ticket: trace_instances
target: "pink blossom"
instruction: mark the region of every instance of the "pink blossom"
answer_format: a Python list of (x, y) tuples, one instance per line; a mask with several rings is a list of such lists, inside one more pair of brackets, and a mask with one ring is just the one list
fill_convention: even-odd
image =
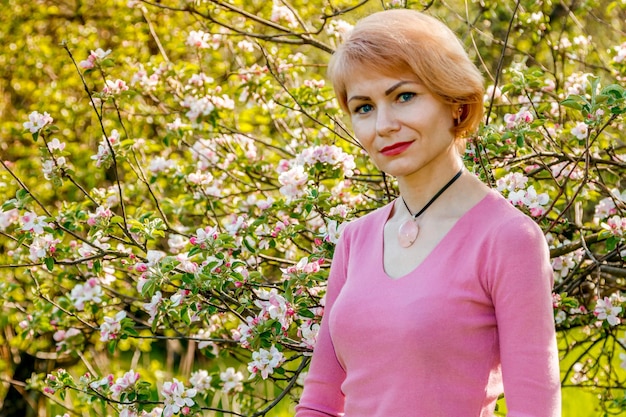
[(63, 151), (66, 145), (64, 142), (60, 142), (57, 138), (53, 139), (47, 143), (48, 148), (51, 152), (52, 151), (56, 150)]
[[(621, 319), (617, 316), (622, 312), (622, 306), (613, 305), (613, 301), (608, 297), (604, 297), (603, 299), (599, 299), (593, 312), (596, 317), (601, 321), (606, 320), (610, 326), (615, 326), (621, 323)], [(601, 322), (598, 323), (601, 325)]]
[(326, 230), (324, 234), (324, 240), (335, 244), (337, 243), (346, 223), (338, 224), (338, 222), (334, 220), (330, 220), (326, 226)]
[(262, 348), (252, 353), (252, 360), (248, 365), (248, 369), (251, 374), (256, 374), (260, 373), (262, 378), (265, 379), (275, 371), (273, 370), (281, 365), (285, 359), (282, 353), (274, 346), (270, 346), (272, 347), (268, 350)]
[(129, 89), (125, 81), (118, 79), (114, 81), (108, 80), (105, 81), (105, 85), (102, 92), (107, 95), (116, 95)]
[(568, 178), (572, 179), (577, 180), (582, 178), (584, 174), (578, 166), (571, 162), (565, 161), (552, 165), (550, 168), (553, 176), (558, 179), (563, 178)]
[(212, 174), (208, 173), (201, 172), (199, 169), (197, 172), (191, 173), (187, 176), (187, 180), (192, 184), (201, 185), (209, 185), (213, 182), (214, 178)]
[(112, 374), (109, 374), (101, 379), (96, 381), (91, 382), (89, 385), (90, 388), (94, 390), (99, 391), (101, 387), (107, 387), (111, 386), (114, 382), (114, 378)]
[(133, 87), (138, 84), (143, 90), (148, 92), (153, 91), (158, 84), (159, 80), (159, 74), (156, 72), (148, 76), (147, 72), (143, 67), (143, 65), (140, 65), (138, 70), (133, 76), (130, 83)]
[(177, 165), (176, 161), (170, 159), (166, 159), (160, 156), (158, 156), (150, 162), (148, 170), (154, 174), (175, 169), (176, 169)]
[(216, 354), (218, 348), (216, 344), (211, 340), (206, 340), (211, 338), (211, 331), (217, 331), (222, 329), (214, 328), (217, 326), (213, 325), (208, 329), (200, 329), (194, 337), (201, 340), (197, 340), (198, 344), (198, 349), (204, 349), (209, 348), (212, 352)]
[(190, 260), (187, 254), (181, 253), (176, 256), (176, 259), (180, 262), (178, 266), (178, 268), (179, 268), (185, 272), (189, 273), (193, 273), (197, 272), (198, 268), (198, 264), (197, 263)]
[(222, 391), (226, 393), (233, 391), (242, 391), (243, 387), (242, 382), (244, 378), (243, 374), (240, 372), (236, 372), (234, 368), (230, 367), (224, 371), (220, 373), (220, 378), (223, 384)]
[(281, 173), (286, 172), (290, 170), (292, 166), (291, 162), (289, 160), (281, 159), (277, 165), (276, 168), (276, 172), (280, 174)]
[(66, 167), (67, 163), (66, 158), (61, 156), (54, 160), (50, 159), (43, 161), (42, 166), (42, 171), (44, 175), (44, 178), (49, 180), (53, 178), (58, 175), (59, 175), (60, 169)]
[(10, 226), (18, 221), (19, 217), (19, 211), (16, 209), (11, 209), (4, 212), (0, 207), (0, 231), (4, 231)]
[(283, 21), (287, 23), (289, 27), (293, 28), (297, 27), (298, 23), (297, 19), (292, 10), (285, 6), (281, 4), (276, 0), (274, 0), (272, 4), (272, 10), (270, 18), (272, 22), (278, 22)]
[(115, 129), (111, 131), (111, 136), (107, 138), (103, 138), (99, 144), (98, 151), (96, 155), (91, 156), (91, 159), (96, 161), (96, 166), (99, 167), (103, 166), (108, 167), (112, 162), (112, 156), (110, 148), (115, 148), (119, 143), (120, 135), (118, 131)]
[(527, 109), (523, 108), (516, 114), (505, 114), (504, 119), (507, 129), (513, 129), (517, 127), (521, 124), (527, 124), (533, 121), (534, 119), (533, 115)]
[(299, 165), (314, 165), (319, 162), (335, 167), (343, 169), (345, 176), (349, 177), (353, 175), (353, 171), (356, 167), (353, 156), (344, 152), (340, 147), (333, 145), (330, 146), (322, 145), (303, 149), (304, 150), (295, 158), (295, 163)]
[(320, 324), (309, 321), (304, 321), (298, 329), (298, 334), (301, 339), (301, 345), (309, 349), (313, 349), (315, 345), (317, 340), (317, 336), (319, 332)]
[(566, 95), (581, 95), (585, 93), (586, 87), (588, 83), (588, 78), (594, 74), (577, 72), (573, 73), (567, 77), (564, 83), (564, 88)]
[(195, 122), (200, 116), (206, 116), (210, 114), (214, 111), (216, 107), (209, 96), (197, 98), (193, 96), (188, 96), (181, 102), (181, 106), (189, 109), (185, 114), (187, 118)]
[(95, 213), (90, 213), (87, 222), (88, 225), (93, 226), (97, 224), (98, 220), (103, 219), (110, 219), (113, 215), (113, 214), (109, 207), (105, 206), (98, 206)]
[(46, 216), (38, 216), (32, 212), (26, 212), (21, 218), (22, 224), (22, 230), (33, 233), (38, 234), (42, 234), (45, 227), (49, 227), (49, 223), (45, 222)]
[(273, 319), (281, 323), (282, 329), (287, 329), (292, 320), (294, 312), (288, 301), (274, 288), (269, 291), (263, 290), (256, 290), (255, 292), (258, 298), (254, 303), (257, 307), (261, 308), (259, 316), (269, 319)]
[(139, 415), (134, 407), (135, 406), (130, 406), (124, 405), (120, 407), (119, 412), (119, 416), (117, 417), (139, 417)]
[(219, 233), (217, 227), (210, 227), (208, 226), (204, 228), (198, 228), (196, 231), (196, 235), (189, 239), (192, 245), (202, 245), (207, 242), (213, 242), (219, 237)]
[(210, 48), (217, 49), (220, 44), (220, 36), (210, 36), (212, 35), (203, 31), (199, 30), (200, 31), (191, 31), (187, 37), (186, 42), (187, 45), (201, 49), (205, 49)]
[(621, 63), (625, 61), (626, 59), (626, 42), (622, 43), (622, 44), (615, 47), (616, 54), (612, 60), (616, 63)]
[(514, 172), (515, 173), (510, 173), (501, 178), (496, 181), (497, 190), (501, 192), (506, 190), (510, 191), (514, 191), (519, 190), (525, 188), (528, 181), (527, 177), (520, 173)]
[(175, 414), (180, 412), (183, 407), (190, 407), (194, 405), (194, 401), (192, 399), (197, 393), (196, 389), (185, 389), (184, 385), (174, 377), (173, 381), (169, 381), (164, 383), (161, 393), (164, 398), (165, 407), (163, 411), (163, 417), (170, 417)]
[(100, 340), (104, 342), (117, 339), (121, 331), (121, 322), (126, 316), (126, 312), (122, 310), (117, 313), (114, 318), (108, 317), (104, 317), (104, 321), (100, 327)]
[(584, 140), (587, 137), (588, 133), (588, 125), (583, 122), (579, 122), (577, 123), (576, 123), (575, 127), (571, 129), (571, 133), (580, 140)]
[(95, 64), (103, 59), (111, 53), (111, 49), (105, 51), (99, 48), (94, 51), (92, 50), (90, 54), (87, 59), (79, 62), (79, 66), (84, 69), (90, 69), (95, 67)]
[(187, 127), (189, 125), (184, 124), (180, 118), (176, 118), (173, 122), (167, 124), (166, 127), (168, 130), (173, 131)]
[(199, 370), (192, 373), (189, 381), (193, 388), (197, 390), (198, 392), (203, 393), (207, 392), (211, 387), (211, 382), (212, 378), (206, 370)]
[(325, 80), (308, 79), (303, 81), (303, 85), (309, 88), (314, 89), (320, 89), (324, 87), (325, 85)]
[(196, 87), (201, 87), (205, 85), (206, 84), (210, 84), (214, 82), (213, 78), (209, 77), (203, 73), (196, 73), (198, 74), (194, 74), (188, 79), (187, 83), (189, 87), (187, 88)]
[(139, 379), (139, 373), (132, 370), (132, 369), (127, 372), (121, 377), (117, 379), (111, 387), (112, 397), (115, 400), (119, 400), (123, 392), (132, 390), (135, 384)]
[(581, 262), (584, 255), (584, 249), (579, 249), (579, 250), (557, 257), (551, 259), (551, 264), (554, 271), (555, 279), (557, 282), (566, 277), (573, 268)]
[[(148, 250), (145, 262), (139, 262), (134, 265), (134, 269), (138, 272), (143, 273), (156, 266), (166, 255), (164, 252), (155, 250)], [(141, 293), (141, 288), (145, 282), (145, 277), (141, 277), (137, 288)]]
[(626, 231), (626, 219), (616, 215), (609, 218), (606, 222), (601, 224), (601, 227), (609, 231), (616, 236), (623, 236)]
[(70, 294), (70, 299), (78, 311), (82, 311), (85, 307), (85, 303), (88, 302), (98, 303), (102, 302), (102, 288), (97, 278), (89, 278), (85, 284), (77, 284), (72, 290)]
[(254, 333), (254, 328), (260, 323), (260, 319), (256, 317), (252, 317), (248, 316), (246, 319), (246, 323), (240, 323), (236, 329), (232, 330), (233, 338), (234, 340), (239, 342), (243, 348), (250, 348), (250, 343), (248, 339), (252, 337)]
[(614, 200), (610, 197), (606, 197), (598, 202), (595, 208), (594, 217), (596, 220), (605, 218), (617, 212)]
[(52, 123), (53, 119), (46, 111), (42, 114), (36, 111), (29, 114), (29, 121), (23, 123), (23, 127), (33, 133), (39, 132), (43, 127)]
[(82, 334), (82, 332), (78, 329), (72, 327), (66, 330), (58, 330), (53, 334), (53, 338), (56, 342), (57, 350), (60, 351), (62, 350), (64, 346), (67, 346), (67, 340)]
[(348, 205), (344, 204), (339, 204), (330, 208), (329, 215), (332, 216), (339, 216), (344, 219), (347, 218), (350, 208)]
[(143, 306), (144, 310), (146, 310), (150, 316), (150, 323), (153, 322), (158, 312), (158, 308), (162, 301), (162, 295), (161, 291), (157, 291), (152, 297), (150, 303), (144, 303)]
[(237, 43), (237, 48), (242, 51), (247, 52), (254, 52), (255, 46), (255, 44), (251, 42), (246, 40), (241, 41)]
[(49, 255), (53, 254), (56, 250), (56, 246), (59, 242), (59, 240), (54, 238), (51, 234), (43, 234), (45, 235), (36, 236), (33, 240), (29, 247), (29, 259), (33, 262), (37, 262)]
[(523, 204), (530, 210), (532, 216), (542, 216), (545, 212), (545, 206), (549, 201), (549, 197), (547, 193), (537, 193), (532, 185), (527, 188), (527, 189), (522, 200)]
[(176, 307), (180, 306), (185, 297), (190, 294), (190, 290), (183, 289), (178, 291), (170, 297), (171, 305), (172, 307)]
[(350, 33), (353, 28), (353, 25), (341, 19), (335, 19), (330, 22), (326, 28), (326, 33), (330, 36), (334, 37), (341, 41), (343, 41), (348, 34)]
[(517, 206), (523, 205), (523, 201), (525, 196), (525, 190), (518, 190), (509, 192), (507, 199), (510, 203)]
[(288, 201), (301, 196), (304, 192), (303, 186), (308, 182), (308, 175), (305, 171), (303, 166), (297, 164), (296, 166), (280, 174), (278, 180), (281, 185), (280, 193), (287, 197)]
[(230, 235), (235, 236), (240, 229), (244, 229), (247, 228), (247, 224), (244, 217), (242, 216), (233, 216), (231, 219), (230, 223), (226, 224), (225, 227), (226, 230)]

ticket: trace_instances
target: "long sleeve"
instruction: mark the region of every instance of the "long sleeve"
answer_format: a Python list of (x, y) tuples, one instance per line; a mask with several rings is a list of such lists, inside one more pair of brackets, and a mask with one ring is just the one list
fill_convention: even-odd
[(488, 257), (484, 261), (488, 272), (490, 291), (495, 311), (498, 329), (502, 374), (508, 417), (561, 417), (560, 376), (552, 306), (551, 292), (553, 275), (549, 260), (548, 248), (541, 230), (530, 219), (524, 218), (518, 222), (502, 225), (501, 231), (492, 241)]
[(510, 417), (561, 417), (559, 369), (551, 296), (552, 275), (546, 242), (538, 226), (494, 191), (464, 215), (421, 263), (403, 277), (393, 279), (388, 276), (381, 261), (384, 254), (384, 227), (391, 205), (350, 222), (337, 246), (329, 278), (326, 309), (301, 401), (296, 410), (296, 417), (340, 417), (344, 413), (351, 417), (406, 416), (416, 415), (434, 417), (463, 416), (491, 417), (498, 397), (504, 390)]
[(336, 356), (329, 330), (329, 317), (335, 301), (346, 279), (346, 270), (347, 254), (349, 245), (346, 238), (346, 231), (345, 229), (336, 247), (329, 275), (324, 313), (321, 324), (309, 371), (304, 383), (304, 390), (299, 404), (296, 408), (296, 417), (316, 417), (341, 416), (344, 408), (344, 396), (341, 390), (341, 385), (345, 378), (345, 373)]

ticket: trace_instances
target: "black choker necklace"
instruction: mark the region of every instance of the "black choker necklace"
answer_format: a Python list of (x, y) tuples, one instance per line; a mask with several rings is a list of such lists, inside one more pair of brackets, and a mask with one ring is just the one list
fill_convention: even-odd
[(449, 188), (461, 175), (463, 171), (462, 167), (452, 179), (439, 190), (428, 202), (424, 207), (415, 214), (412, 213), (403, 197), (401, 197), (404, 204), (407, 210), (412, 217), (412, 218), (405, 221), (401, 224), (398, 230), (398, 240), (401, 247), (406, 248), (410, 247), (416, 240), (419, 233), (419, 227), (417, 223), (417, 218), (426, 211), (427, 208), (433, 204), (435, 200)]

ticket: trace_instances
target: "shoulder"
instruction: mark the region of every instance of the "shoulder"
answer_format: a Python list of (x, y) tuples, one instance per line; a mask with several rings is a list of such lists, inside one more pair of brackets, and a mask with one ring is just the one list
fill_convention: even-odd
[(543, 233), (537, 223), (530, 217), (514, 206), (496, 191), (491, 191), (480, 204), (482, 205), (474, 217), (481, 229), (487, 231), (492, 235), (501, 239), (510, 239), (514, 240), (525, 239), (539, 239), (544, 240)]
[(488, 197), (483, 211), (476, 216), (480, 225), (477, 231), (481, 254), (480, 268), (486, 281), (486, 285), (493, 290), (498, 287), (512, 286), (525, 291), (532, 287), (545, 290), (552, 281), (552, 271), (549, 259), (549, 248), (543, 232), (537, 223), (530, 217), (514, 206), (497, 192), (493, 191)]

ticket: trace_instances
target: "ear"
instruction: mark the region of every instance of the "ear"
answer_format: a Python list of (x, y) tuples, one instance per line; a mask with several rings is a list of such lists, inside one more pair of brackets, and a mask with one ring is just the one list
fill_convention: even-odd
[(454, 107), (453, 105), (452, 117), (455, 122), (455, 126), (457, 126), (461, 123), (465, 110), (465, 106), (463, 105), (455, 105)]

